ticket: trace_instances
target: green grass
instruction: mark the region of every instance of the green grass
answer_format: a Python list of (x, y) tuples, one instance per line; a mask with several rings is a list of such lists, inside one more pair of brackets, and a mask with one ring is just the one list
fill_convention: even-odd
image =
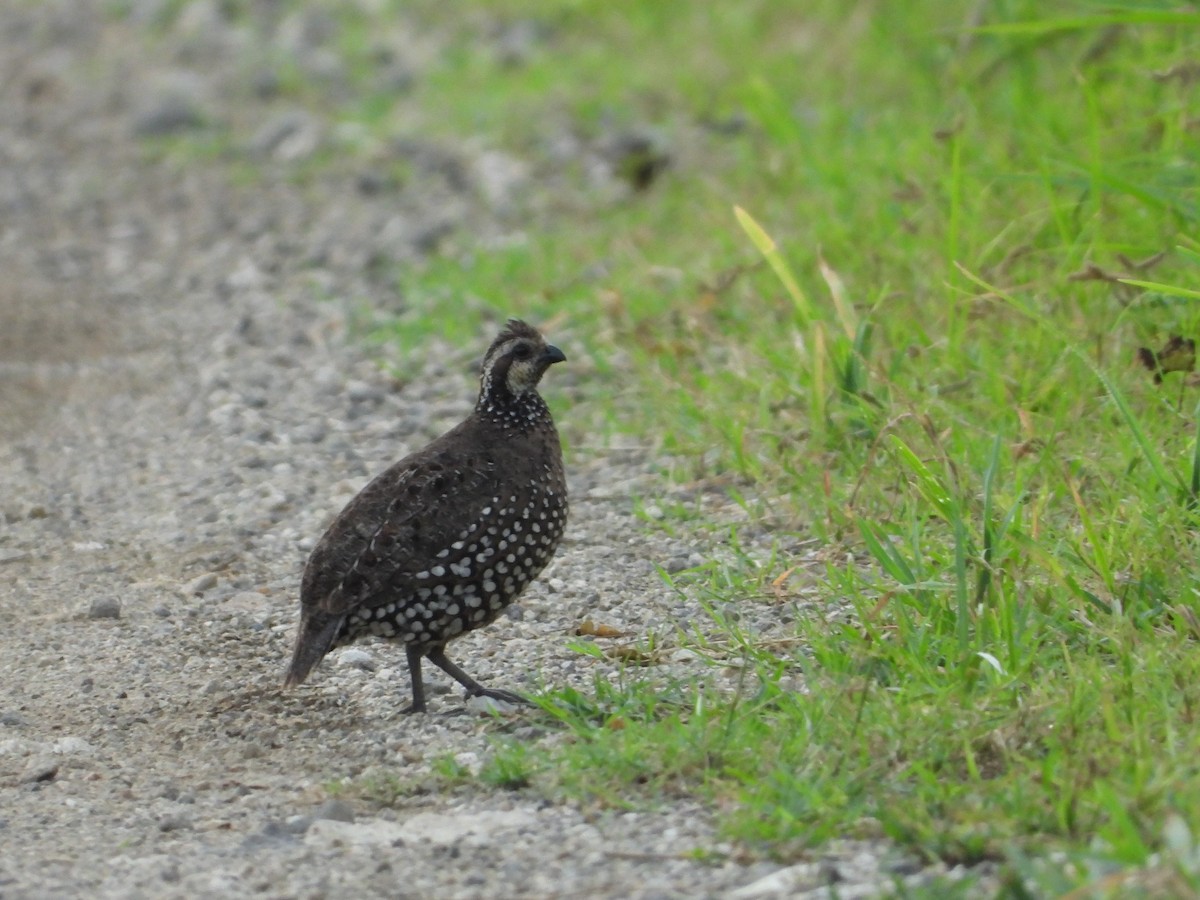
[[(741, 658), (747, 683), (738, 697), (631, 668), (615, 683), (546, 695), (543, 710), (565, 738), (534, 746), (499, 739), (480, 783), (634, 806), (677, 794), (707, 798), (729, 836), (766, 855), (789, 859), (838, 835), (885, 836), (931, 860), (1001, 860), (1012, 893), (1200, 892), (1200, 612), (1196, 533), (1200, 472), (1196, 391), (1177, 373), (1155, 386), (1135, 351), (1200, 332), (1199, 85), (1188, 74), (1200, 51), (1200, 16), (1173, 2), (933, 2), (785, 2), (415, 2), (377, 20), (341, 12), (339, 45), (355, 72), (356, 100), (331, 100), (300, 80), (288, 90), (369, 133), (449, 140), (467, 134), (533, 162), (562, 188), (556, 202), (531, 206), (514, 241), (475, 247), (453, 237), (427, 265), (395, 274), (409, 311), (382, 329), (385, 339), (411, 341), (428, 331), (476, 336), (486, 316), (509, 311), (552, 322), (585, 343), (595, 365), (577, 421), (640, 435), (696, 464), (679, 476), (727, 484), (772, 529), (820, 539), (834, 562), (814, 574), (842, 617), (798, 605), (794, 641), (764, 645), (738, 633), (724, 611), (761, 600), (763, 586), (797, 564), (781, 551), (761, 564), (710, 565), (677, 586), (704, 599)], [(585, 142), (651, 125), (675, 147), (674, 165), (643, 193), (606, 193), (546, 148), (563, 133)], [(449, 48), (403, 96), (378, 83), (373, 41), (410, 16)], [(506, 64), (487, 35), (529, 18), (544, 36), (520, 65)], [(726, 526), (668, 504), (660, 528), (715, 535)]]

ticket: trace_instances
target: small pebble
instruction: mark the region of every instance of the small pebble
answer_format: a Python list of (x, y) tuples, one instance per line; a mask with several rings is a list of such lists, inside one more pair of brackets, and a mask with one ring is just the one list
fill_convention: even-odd
[(382, 400), (385, 395), (381, 388), (363, 381), (351, 380), (346, 384), (346, 395), (353, 402), (376, 402)]
[(488, 696), (481, 695), (468, 698), (465, 702), (466, 711), (480, 715), (487, 716), (497, 713), (506, 714), (516, 712), (521, 706)]
[(200, 127), (203, 123), (203, 118), (198, 108), (187, 98), (169, 95), (158, 98), (135, 117), (132, 126), (135, 135), (142, 137), (160, 136)]
[(52, 757), (43, 756), (31, 759), (24, 768), (19, 779), (20, 783), (28, 784), (53, 781), (57, 776), (59, 771), (59, 761)]
[(93, 599), (89, 609), (88, 616), (93, 619), (116, 619), (120, 617), (121, 611), (121, 605), (120, 600), (115, 597), (99, 597)]
[(353, 807), (346, 801), (336, 798), (331, 798), (319, 806), (313, 815), (313, 819), (323, 819), (351, 823), (355, 822), (356, 816)]
[(356, 648), (347, 648), (341, 652), (338, 658), (338, 665), (341, 666), (357, 668), (367, 671), (374, 671), (375, 667), (375, 662), (373, 657), (369, 652)]
[(312, 823), (313, 817), (294, 815), (285, 819), (284, 828), (288, 833), (299, 835), (305, 833)]
[(159, 830), (163, 832), (170, 832), (182, 830), (186, 830), (191, 828), (191, 821), (189, 817), (182, 813), (171, 813), (159, 820), (158, 825)]
[(95, 752), (94, 747), (87, 741), (81, 737), (68, 735), (56, 740), (52, 748), (56, 754), (65, 755), (90, 755)]
[(183, 593), (189, 596), (200, 595), (216, 586), (218, 581), (217, 574), (209, 572), (201, 575), (194, 578), (183, 587)]

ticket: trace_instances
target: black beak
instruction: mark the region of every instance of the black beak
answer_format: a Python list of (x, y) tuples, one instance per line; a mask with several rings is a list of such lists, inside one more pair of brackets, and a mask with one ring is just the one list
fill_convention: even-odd
[(566, 361), (566, 356), (560, 349), (553, 345), (547, 345), (544, 350), (541, 359), (546, 366), (556, 363)]

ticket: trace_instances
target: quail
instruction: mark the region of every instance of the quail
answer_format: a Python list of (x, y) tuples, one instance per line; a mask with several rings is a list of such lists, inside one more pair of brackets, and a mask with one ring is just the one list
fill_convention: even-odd
[(484, 696), (511, 702), (525, 702), (518, 694), (483, 687), (447, 658), (446, 645), (454, 638), (492, 622), (534, 579), (552, 558), (565, 528), (568, 504), (560, 441), (549, 410), (536, 388), (547, 367), (565, 360), (564, 354), (523, 321), (510, 319), (488, 349), (482, 363), (478, 401), (472, 413), (459, 425), (375, 477), (333, 521), (310, 555), (301, 582), (301, 621), (285, 685), (299, 685), (330, 650), (370, 634), (404, 643), (411, 680), (412, 702), (403, 712), (414, 713), (426, 710), (421, 661), (425, 657), (465, 687), (467, 697)]

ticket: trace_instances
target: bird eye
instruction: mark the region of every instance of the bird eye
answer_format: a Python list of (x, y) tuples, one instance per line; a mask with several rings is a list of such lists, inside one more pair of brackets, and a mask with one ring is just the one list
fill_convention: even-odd
[(513, 353), (514, 357), (519, 360), (527, 360), (533, 355), (533, 349), (527, 344), (520, 344), (514, 349)]

